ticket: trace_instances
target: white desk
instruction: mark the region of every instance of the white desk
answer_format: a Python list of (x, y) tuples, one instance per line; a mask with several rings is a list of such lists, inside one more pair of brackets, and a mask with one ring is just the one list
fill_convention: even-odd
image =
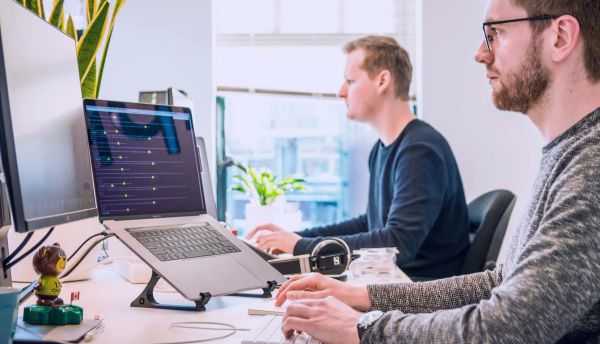
[[(252, 298), (229, 296), (215, 297), (208, 303), (204, 312), (197, 312), (139, 308), (133, 308), (128, 305), (137, 297), (146, 285), (129, 283), (113, 272), (110, 266), (103, 266), (93, 272), (91, 280), (79, 282), (63, 283), (61, 295), (66, 304), (72, 291), (80, 291), (80, 300), (74, 303), (84, 308), (84, 318), (92, 318), (98, 314), (105, 322), (105, 329), (95, 337), (92, 343), (164, 343), (215, 337), (229, 333), (224, 331), (168, 329), (173, 322), (196, 321), (221, 322), (230, 324), (240, 328), (248, 328), (252, 331), (240, 331), (227, 338), (209, 342), (213, 343), (239, 343), (245, 339), (254, 338), (259, 330), (263, 328), (267, 318), (259, 316), (248, 316), (247, 309), (269, 303), (271, 299)], [(156, 300), (161, 303), (192, 304), (177, 293), (155, 291)], [(353, 279), (348, 283), (357, 284), (396, 282), (410, 282), (409, 278), (399, 270), (396, 277), (385, 279)], [(36, 301), (33, 295), (25, 304), (32, 304)], [(23, 316), (21, 307), (19, 316)], [(166, 285), (161, 282), (159, 286)]]

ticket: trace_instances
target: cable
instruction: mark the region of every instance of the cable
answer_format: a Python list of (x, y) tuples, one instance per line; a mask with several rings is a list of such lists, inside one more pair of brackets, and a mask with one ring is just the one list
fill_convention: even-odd
[(67, 261), (70, 261), (79, 251), (84, 245), (92, 239), (97, 236), (106, 236), (108, 235), (105, 231), (98, 233), (91, 236), (86, 239), (68, 258)]
[(6, 271), (16, 264), (22, 260), (41, 246), (54, 230), (54, 227), (51, 227), (47, 233), (36, 244), (31, 248), (19, 257), (14, 259), (14, 260), (5, 264), (3, 264), (4, 270)]
[(96, 241), (88, 247), (88, 249), (83, 253), (81, 257), (69, 271), (63, 274), (60, 278), (64, 278), (71, 274), (83, 261), (87, 256), (93, 249), (95, 247), (100, 243), (105, 240), (111, 237), (115, 236), (115, 234), (106, 234), (104, 237)]
[[(176, 322), (171, 324), (169, 328), (171, 331), (175, 328), (197, 329), (201, 330), (222, 331), (232, 331), (226, 335), (215, 337), (189, 340), (183, 341), (173, 342), (153, 343), (156, 344), (181, 344), (196, 343), (207, 342), (222, 339), (229, 337), (239, 331), (249, 331), (252, 329), (244, 328), (238, 328), (230, 324), (217, 322), (205, 322), (202, 321), (198, 322)], [(222, 326), (221, 328), (215, 327), (207, 327), (203, 326), (199, 327), (190, 325), (211, 325)]]
[(29, 241), (33, 235), (33, 232), (29, 232), (18, 247), (3, 260), (3, 265), (8, 264), (10, 261), (12, 259), (20, 252)]

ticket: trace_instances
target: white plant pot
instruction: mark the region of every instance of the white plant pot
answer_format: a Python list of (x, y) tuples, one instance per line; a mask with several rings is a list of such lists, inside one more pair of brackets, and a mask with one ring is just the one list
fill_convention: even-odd
[(271, 223), (276, 225), (284, 229), (292, 231), (296, 231), (301, 229), (301, 223), (302, 215), (300, 210), (296, 209), (292, 211), (286, 211), (281, 206), (275, 205), (263, 206), (250, 203), (245, 205), (246, 217), (246, 233), (259, 225)]

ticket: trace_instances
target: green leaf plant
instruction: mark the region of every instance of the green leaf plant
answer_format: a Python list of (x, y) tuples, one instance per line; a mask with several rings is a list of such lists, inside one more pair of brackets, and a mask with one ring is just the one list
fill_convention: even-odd
[(258, 170), (249, 165), (247, 167), (239, 163), (233, 163), (242, 172), (232, 177), (238, 182), (231, 186), (230, 190), (236, 191), (244, 193), (257, 200), (260, 205), (272, 205), (278, 197), (293, 191), (302, 190), (307, 190), (306, 181), (301, 178), (290, 176), (286, 177), (277, 182), (277, 177), (273, 175), (268, 169), (264, 168)]
[[(82, 94), (84, 98), (98, 98), (107, 53), (115, 23), (116, 18), (127, 0), (115, 0), (111, 15), (110, 4), (107, 0), (85, 0), (87, 26), (82, 34), (78, 37), (71, 14), (65, 19), (65, 14), (63, 9), (65, 0), (55, 0), (49, 15), (46, 19), (42, 0), (18, 0), (16, 1), (64, 32), (75, 40)], [(100, 49), (102, 49), (99, 64), (97, 60)]]

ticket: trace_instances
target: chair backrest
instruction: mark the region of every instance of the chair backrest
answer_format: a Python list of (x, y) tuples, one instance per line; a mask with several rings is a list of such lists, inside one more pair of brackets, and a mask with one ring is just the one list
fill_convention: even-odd
[(510, 217), (517, 197), (512, 192), (505, 190), (493, 190), (480, 196), (468, 204), (468, 208), (470, 232), (471, 245), (465, 256), (460, 273), (465, 274), (494, 269)]

